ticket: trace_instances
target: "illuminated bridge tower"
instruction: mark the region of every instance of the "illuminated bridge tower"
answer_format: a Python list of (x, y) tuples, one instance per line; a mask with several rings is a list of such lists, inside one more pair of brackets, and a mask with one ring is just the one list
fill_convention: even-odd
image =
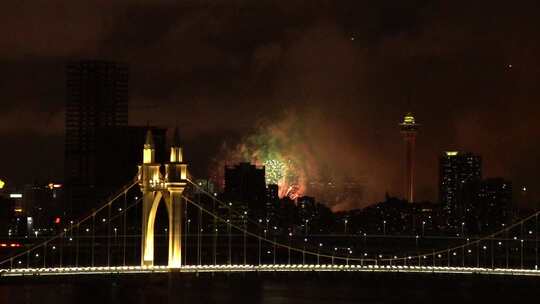
[(183, 161), (182, 149), (179, 143), (177, 130), (175, 129), (174, 141), (171, 148), (170, 161), (165, 164), (165, 175), (163, 176), (160, 171), (161, 165), (155, 162), (155, 151), (151, 132), (148, 130), (143, 151), (143, 163), (139, 167), (139, 171), (138, 178), (140, 187), (143, 194), (141, 261), (141, 266), (151, 266), (154, 262), (154, 226), (158, 205), (163, 197), (168, 214), (169, 226), (168, 232), (169, 236), (169, 242), (168, 267), (181, 267), (181, 256), (182, 216), (183, 212), (182, 193), (186, 186), (187, 176), (187, 165)]
[(413, 114), (409, 112), (404, 117), (403, 121), (399, 124), (401, 133), (403, 136), (406, 145), (405, 150), (405, 176), (406, 198), (410, 203), (414, 203), (414, 158), (416, 137), (418, 129), (420, 125), (416, 123)]

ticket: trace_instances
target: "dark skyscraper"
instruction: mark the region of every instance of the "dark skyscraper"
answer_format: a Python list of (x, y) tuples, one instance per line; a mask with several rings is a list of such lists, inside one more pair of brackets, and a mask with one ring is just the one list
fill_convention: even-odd
[(89, 210), (89, 201), (95, 200), (95, 188), (98, 181), (97, 170), (99, 149), (98, 144), (99, 133), (105, 128), (128, 126), (128, 69), (125, 65), (112, 62), (100, 61), (81, 61), (67, 64), (67, 92), (65, 126), (65, 183), (67, 187), (67, 200), (72, 212), (78, 215), (78, 210)]
[(94, 170), (96, 179), (95, 186), (95, 190), (98, 197), (106, 197), (131, 181), (136, 176), (138, 166), (143, 160), (140, 151), (145, 142), (146, 133), (151, 130), (155, 148), (155, 156), (157, 161), (162, 162), (166, 161), (168, 157), (166, 146), (166, 129), (153, 127), (141, 126), (125, 126), (123, 127), (107, 127), (99, 128), (97, 134), (96, 162)]
[(266, 207), (267, 195), (265, 176), (265, 167), (258, 167), (249, 163), (240, 163), (232, 167), (225, 167), (225, 184), (224, 195), (227, 200), (239, 202), (247, 206), (251, 210), (262, 210)]
[(480, 156), (470, 153), (462, 153), (454, 151), (444, 152), (440, 159), (439, 170), (439, 199), (442, 206), (452, 218), (463, 216), (464, 212), (463, 191), (467, 184), (479, 181), (482, 177), (482, 164)]
[(469, 231), (476, 233), (483, 233), (495, 231), (502, 228), (502, 225), (506, 223), (511, 219), (512, 207), (512, 183), (502, 178), (489, 178), (484, 180), (468, 184), (464, 191), (463, 200), (466, 207), (465, 212), (465, 222)]
[(414, 203), (414, 157), (415, 153), (416, 137), (419, 125), (416, 122), (414, 117), (411, 112), (405, 115), (403, 120), (400, 124), (400, 131), (403, 136), (405, 143), (405, 190), (406, 198), (410, 203)]
[(268, 184), (267, 189), (267, 196), (265, 204), (267, 205), (265, 206), (266, 212), (266, 218), (271, 220), (275, 219), (278, 210), (280, 206), (279, 191), (279, 186), (276, 184)]

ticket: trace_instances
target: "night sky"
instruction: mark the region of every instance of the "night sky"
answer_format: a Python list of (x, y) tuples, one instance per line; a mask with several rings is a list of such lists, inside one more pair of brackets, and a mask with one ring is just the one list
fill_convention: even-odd
[(206, 176), (227, 149), (268, 126), (282, 130), (281, 136), (291, 133), (295, 142), (307, 149), (319, 175), (344, 180), (353, 179), (361, 181), (366, 189), (365, 201), (343, 207), (359, 207), (384, 198), (385, 192), (400, 196), (403, 191), (403, 145), (397, 125), (405, 112), (413, 111), (422, 128), (417, 139), (417, 199), (437, 200), (438, 158), (444, 150), (466, 150), (483, 155), (485, 177), (501, 176), (512, 180), (516, 188), (526, 184), (533, 199), (539, 186), (540, 118), (540, 22), (538, 1), (314, 1), (87, 1), (49, 1), (7, 1), (0, 6), (0, 138), (0, 178), (15, 184), (29, 183), (33, 180), (62, 180), (65, 89), (65, 65), (69, 60), (102, 59), (125, 62), (130, 65), (130, 125), (154, 124), (171, 128), (177, 123), (184, 139), (186, 156), (195, 175)]

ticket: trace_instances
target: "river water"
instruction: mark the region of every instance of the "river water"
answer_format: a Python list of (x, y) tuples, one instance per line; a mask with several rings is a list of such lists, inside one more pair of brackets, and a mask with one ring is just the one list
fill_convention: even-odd
[(540, 301), (540, 279), (529, 277), (493, 276), (481, 275), (391, 274), (359, 273), (327, 273), (323, 274), (309, 273), (286, 274), (282, 273), (248, 274), (203, 274), (199, 275), (175, 273), (171, 274), (86, 276), (72, 277), (68, 276), (11, 278), (0, 278), (0, 303), (91, 303), (95, 304), (116, 303), (191, 303), (266, 303), (270, 304), (285, 303), (335, 304), (348, 303), (514, 303)]

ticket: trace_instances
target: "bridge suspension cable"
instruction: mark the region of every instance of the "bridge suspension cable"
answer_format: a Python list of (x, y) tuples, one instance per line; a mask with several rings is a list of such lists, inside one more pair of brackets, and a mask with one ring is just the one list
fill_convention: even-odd
[[(182, 262), (184, 266), (191, 264), (202, 265), (211, 258), (211, 264), (218, 265), (218, 257), (226, 260), (228, 265), (233, 265), (235, 260), (247, 265), (254, 261), (256, 265), (263, 265), (266, 260), (274, 264), (285, 261), (290, 265), (301, 255), (302, 264), (316, 260), (317, 265), (325, 262), (362, 265), (395, 266), (399, 264), (425, 266), (465, 267), (506, 268), (518, 267), (523, 270), (532, 265), (537, 269), (539, 261), (539, 240), (538, 211), (485, 237), (469, 238), (462, 244), (441, 249), (433, 249), (422, 254), (418, 249), (418, 236), (416, 236), (416, 249), (415, 254), (400, 253), (395, 255), (383, 254), (356, 256), (352, 256), (352, 249), (346, 257), (336, 248), (324, 247), (322, 243), (310, 244), (305, 236), (299, 241), (289, 228), (286, 235), (275, 227), (275, 231), (264, 227), (260, 221), (253, 220), (247, 211), (240, 212), (188, 178), (189, 183), (199, 193), (199, 197), (190, 197), (188, 191), (182, 195), (186, 208), (184, 225)], [(140, 210), (135, 208), (143, 199), (135, 196), (135, 200), (128, 203), (128, 192), (139, 182), (135, 181), (125, 186), (102, 205), (78, 221), (72, 222), (59, 233), (1, 261), (0, 266), (9, 264), (9, 269), (25, 267), (21, 263), (25, 262), (27, 268), (51, 265), (60, 267), (73, 266), (77, 267), (103, 265), (108, 267), (118, 265), (129, 265), (131, 260), (137, 264), (139, 234), (128, 235), (128, 215), (128, 211), (134, 216), (136, 221), (140, 219)], [(128, 252), (128, 236), (132, 245), (134, 252)], [(201, 195), (211, 198), (211, 200), (201, 200)], [(534, 259), (532, 255), (532, 242), (534, 242)], [(207, 249), (211, 247), (212, 252), (211, 257)], [(280, 253), (287, 251), (286, 257)], [(220, 225), (227, 229), (221, 230)], [(187, 206), (193, 206), (190, 211)], [(225, 209), (218, 210), (217, 206)]]
[(282, 243), (277, 242), (275, 239), (273, 240), (263, 237), (256, 233), (251, 232), (233, 223), (229, 220), (223, 218), (218, 215), (211, 212), (205, 208), (188, 197), (184, 196), (184, 199), (196, 207), (203, 212), (216, 219), (224, 223), (229, 227), (234, 228), (243, 234), (253, 237), (258, 240), (263, 241), (274, 246), (297, 252), (304, 254), (310, 255), (319, 258), (326, 258), (334, 260), (339, 260), (347, 262), (357, 261), (358, 262), (376, 262), (376, 259), (366, 258), (362, 258), (346, 257), (315, 252), (290, 246)]
[[(457, 251), (461, 250), (463, 255), (461, 259), (465, 260), (465, 249), (476, 245), (477, 249), (477, 267), (480, 264), (479, 259), (480, 245), (484, 242), (489, 242), (490, 244), (491, 264), (493, 269), (495, 260), (494, 252), (495, 248), (494, 241), (500, 235), (504, 234), (503, 240), (507, 242), (512, 240), (517, 241), (521, 244), (521, 252), (520, 265), (523, 269), (523, 249), (525, 238), (523, 234), (523, 225), (528, 222), (534, 219), (535, 225), (534, 223), (535, 261), (535, 268), (538, 268), (539, 256), (538, 244), (539, 240), (538, 218), (540, 214), (540, 210), (510, 225), (488, 235), (472, 241), (467, 240), (466, 243), (456, 246), (421, 254), (382, 259), (381, 261), (391, 263), (397, 261), (417, 260), (424, 259), (428, 256), (431, 256), (434, 261), (436, 257), (440, 257), (445, 254), (450, 262), (450, 254), (456, 255)], [(515, 237), (512, 239), (508, 239), (508, 233), (520, 226), (520, 238)], [(505, 258), (506, 268), (509, 268), (509, 246), (506, 246), (505, 251)], [(481, 250), (488, 250), (487, 246), (483, 245)], [(502, 246), (502, 241), (499, 241), (497, 245)], [(532, 230), (529, 230), (529, 234), (532, 234)]]
[[(228, 210), (229, 212), (246, 219), (249, 222), (253, 224), (262, 229), (263, 227), (261, 221), (256, 221), (250, 218), (248, 214), (240, 212), (231, 207), (231, 205), (224, 202), (217, 198), (214, 194), (210, 193), (188, 177), (187, 181), (201, 193), (212, 199), (212, 200)], [(363, 263), (367, 261), (376, 261), (376, 259), (372, 259), (364, 257), (352, 256), (350, 255), (351, 251), (349, 250), (349, 255), (346, 257), (342, 256), (330, 255), (323, 255), (312, 252), (302, 250), (302, 249), (295, 248), (282, 244), (277, 243), (264, 238), (260, 239), (268, 241), (274, 245), (290, 250), (297, 251), (316, 256), (325, 257), (339, 260), (350, 261), (358, 261)], [(228, 217), (231, 217), (230, 213)], [(234, 227), (238, 229), (240, 227)], [(320, 245), (316, 247), (321, 247), (319, 242)], [(192, 202), (192, 204), (196, 204)], [(250, 235), (254, 236), (253, 234)]]
[[(443, 254), (447, 255), (447, 253), (456, 251), (461, 249), (463, 251), (462, 264), (465, 265), (465, 260), (464, 256), (466, 247), (477, 245), (488, 240), (492, 239), (496, 236), (506, 231), (507, 232), (520, 225), (534, 218), (537, 219), (540, 212), (535, 213), (515, 223), (496, 232), (472, 241), (468, 237), (466, 243), (448, 248), (433, 250), (431, 252), (422, 254), (417, 253), (404, 255), (402, 254), (392, 254), (391, 257), (387, 257), (388, 255), (377, 254), (375, 261), (382, 263), (389, 263), (390, 265), (395, 262), (404, 261), (405, 264), (407, 260), (424, 259), (431, 257), (435, 262), (435, 258)], [(204, 189), (190, 179), (187, 181), (194, 186), (197, 190), (211, 198), (211, 199), (235, 214), (241, 216), (246, 216), (239, 212), (226, 203)], [(364, 257), (352, 256), (345, 258), (349, 261), (367, 261), (365, 252)], [(535, 267), (538, 267), (539, 256), (538, 241), (535, 241)], [(248, 221), (260, 227), (262, 225), (248, 217), (247, 218)], [(538, 240), (538, 228), (536, 228), (535, 236)], [(509, 253), (507, 252), (506, 257), (508, 267), (508, 261)], [(416, 236), (416, 242), (418, 245), (418, 236)], [(477, 266), (481, 263), (477, 262)], [(508, 250), (508, 246), (505, 248)]]
[[(124, 186), (115, 194), (109, 197), (104, 204), (76, 222), (71, 221), (68, 227), (64, 227), (61, 232), (43, 241), (38, 243), (23, 251), (15, 254), (0, 261), (0, 265), (4, 265), (10, 262), (10, 267), (13, 267), (13, 261), (21, 257), (26, 256), (27, 260), (27, 267), (30, 264), (29, 259), (31, 253), (41, 248), (44, 248), (43, 257), (43, 264), (46, 265), (46, 253), (47, 245), (57, 240), (61, 240), (61, 245), (59, 245), (60, 257), (60, 264), (62, 264), (64, 255), (64, 237), (69, 236), (70, 241), (73, 241), (73, 233), (76, 229), (76, 234), (75, 265), (78, 265), (79, 261), (79, 249), (80, 229), (81, 225), (91, 220), (92, 224), (92, 231), (91, 240), (92, 244), (91, 248), (92, 252), (91, 257), (91, 263), (94, 264), (94, 257), (95, 233), (96, 227), (95, 218), (98, 213), (108, 208), (109, 215), (106, 221), (109, 228), (110, 222), (126, 213), (130, 209), (136, 205), (141, 201), (141, 197), (128, 206), (126, 200), (122, 211), (114, 216), (110, 217), (110, 209), (113, 203), (123, 196), (126, 199), (127, 192), (137, 185), (137, 180)], [(109, 253), (107, 254), (108, 263), (110, 263), (110, 258)], [(126, 235), (125, 226), (124, 227), (124, 239)], [(107, 245), (107, 250), (110, 250), (110, 244)], [(87, 232), (89, 232), (90, 228), (87, 228)], [(55, 245), (52, 249), (56, 249)]]

